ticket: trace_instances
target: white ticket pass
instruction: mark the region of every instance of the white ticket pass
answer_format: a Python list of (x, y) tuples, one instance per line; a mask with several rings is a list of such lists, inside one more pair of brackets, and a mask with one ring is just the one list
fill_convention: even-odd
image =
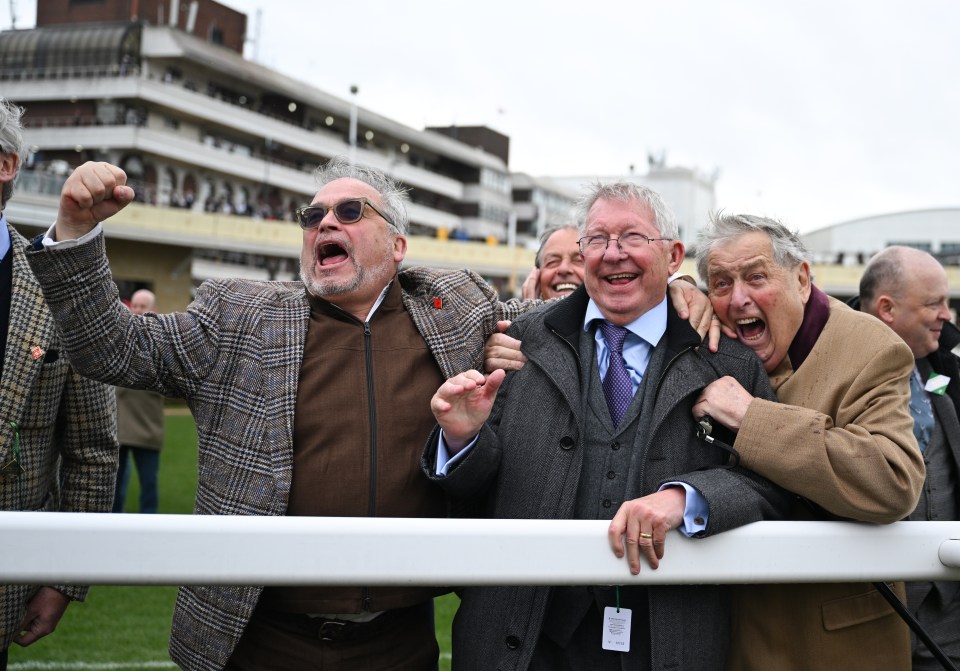
[(631, 618), (632, 611), (628, 609), (609, 606), (604, 609), (603, 637), (602, 648), (606, 650), (628, 652), (630, 648)]

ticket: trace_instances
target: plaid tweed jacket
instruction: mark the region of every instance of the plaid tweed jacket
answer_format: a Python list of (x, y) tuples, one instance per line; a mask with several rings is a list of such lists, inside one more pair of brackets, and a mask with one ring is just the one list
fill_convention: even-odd
[[(44, 304), (41, 292), (23, 254), (28, 242), (0, 217), (10, 233), (13, 270), (8, 332), (0, 391), (0, 468), (6, 467), (0, 475), (0, 510), (21, 511), (105, 512), (111, 511), (117, 467), (118, 448), (116, 440), (114, 392), (110, 386), (84, 379), (73, 372), (64, 353), (50, 313)], [(8, 647), (23, 617), (26, 603), (39, 587), (26, 585), (0, 585), (0, 649)], [(87, 587), (56, 586), (71, 599), (83, 600)], [(19, 443), (19, 469), (13, 462), (15, 433)], [(16, 551), (7, 544), (3, 551)]]
[[(198, 488), (196, 514), (285, 515), (292, 475), (294, 414), (300, 368), (308, 329), (309, 307), (302, 282), (207, 281), (185, 313), (136, 317), (119, 303), (100, 236), (87, 244), (28, 254), (63, 336), (65, 348), (79, 370), (111, 384), (151, 389), (186, 399), (197, 422), (199, 438)], [(514, 318), (532, 304), (515, 301), (500, 303), (494, 290), (473, 272), (416, 268), (398, 273), (404, 304), (446, 377), (482, 365), (483, 345), (498, 320)], [(185, 670), (218, 670), (224, 667), (243, 631), (260, 596), (260, 586), (219, 587), (181, 587), (175, 611), (170, 656)]]

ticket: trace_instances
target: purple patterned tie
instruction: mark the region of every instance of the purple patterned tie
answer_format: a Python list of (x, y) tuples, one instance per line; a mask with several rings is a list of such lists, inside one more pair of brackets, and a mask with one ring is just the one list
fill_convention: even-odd
[(602, 384), (605, 396), (614, 426), (618, 426), (632, 400), (633, 392), (631, 379), (622, 355), (623, 344), (628, 332), (626, 328), (603, 321), (599, 321), (599, 327), (610, 351), (607, 372)]

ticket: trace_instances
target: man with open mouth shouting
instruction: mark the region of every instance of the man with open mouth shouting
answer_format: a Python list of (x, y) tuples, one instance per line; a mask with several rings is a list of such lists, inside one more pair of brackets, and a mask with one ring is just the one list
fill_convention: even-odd
[[(720, 321), (761, 359), (780, 403), (753, 397), (735, 381), (727, 377), (707, 385), (694, 407), (694, 418), (709, 417), (737, 433), (734, 444), (743, 465), (799, 495), (793, 519), (843, 519), (890, 524), (913, 512), (924, 480), (924, 463), (913, 434), (913, 423), (907, 404), (913, 356), (906, 344), (880, 322), (829, 297), (813, 285), (805, 249), (797, 236), (777, 221), (749, 215), (718, 215), (700, 234), (697, 251), (697, 267)], [(907, 627), (870, 583), (747, 585), (736, 588), (729, 671), (789, 671), (910, 669), (910, 641)]]

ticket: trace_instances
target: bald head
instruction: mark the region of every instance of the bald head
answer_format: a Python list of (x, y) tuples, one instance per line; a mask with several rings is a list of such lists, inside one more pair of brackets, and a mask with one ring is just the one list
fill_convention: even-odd
[(133, 293), (130, 302), (130, 310), (135, 314), (141, 315), (146, 312), (155, 310), (156, 302), (156, 298), (154, 293), (146, 289), (142, 289)]
[(946, 273), (940, 263), (927, 252), (910, 247), (892, 246), (875, 255), (866, 266), (860, 285), (861, 309), (879, 318), (901, 336), (914, 353), (915, 358), (922, 358), (937, 350), (943, 324), (951, 318), (948, 306), (949, 290)]

